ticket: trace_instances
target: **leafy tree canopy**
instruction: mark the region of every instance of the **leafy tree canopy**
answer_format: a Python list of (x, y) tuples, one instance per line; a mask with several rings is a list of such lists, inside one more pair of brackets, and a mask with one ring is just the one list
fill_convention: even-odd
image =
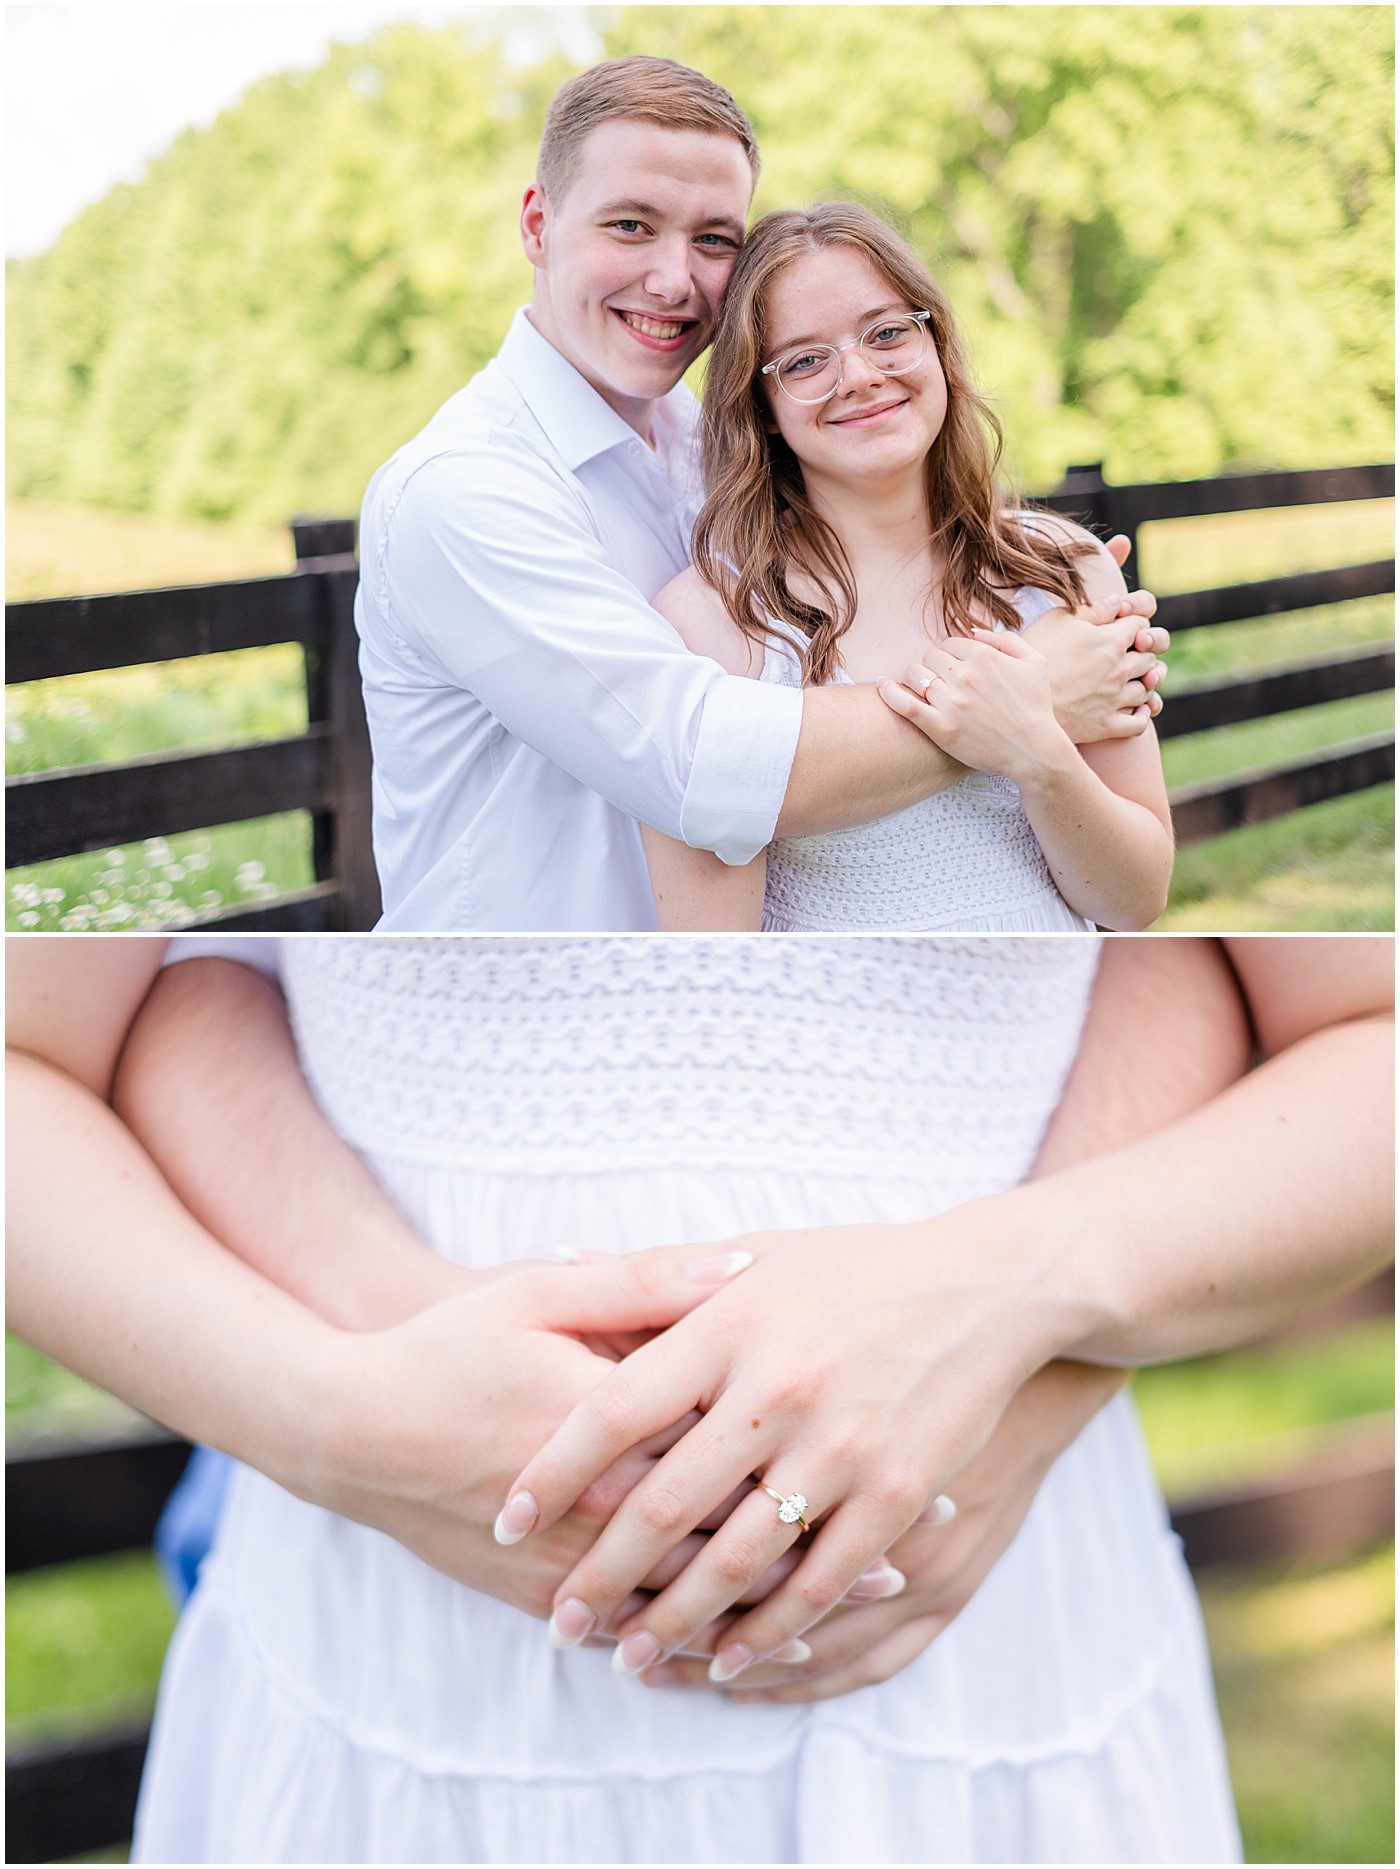
[[(937, 265), (1002, 415), (1016, 466), (1031, 486), (1052, 485), (1070, 460), (1104, 459), (1111, 479), (1206, 475), (1234, 465), (1304, 465), (1387, 457), (1392, 447), (1393, 16), (1386, 7), (630, 7), (596, 15), (608, 54), (653, 51), (704, 68), (751, 110), (765, 157), (757, 209), (851, 195), (886, 209)], [(261, 81), (206, 131), (185, 133), (136, 186), (120, 186), (76, 220), (45, 255), (9, 267), (9, 473), (14, 494), (162, 513), (278, 520), (297, 510), (354, 511), (369, 473), (490, 355), (531, 284), (515, 225), (549, 95), (573, 68), (561, 59), (514, 71), (490, 39), (405, 25), (332, 53), (317, 71)]]

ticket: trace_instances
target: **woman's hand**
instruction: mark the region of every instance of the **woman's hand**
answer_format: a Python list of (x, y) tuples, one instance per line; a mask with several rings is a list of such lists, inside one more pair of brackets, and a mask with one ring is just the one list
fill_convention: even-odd
[(1019, 784), (1035, 773), (1078, 757), (1074, 746), (1056, 720), (1048, 664), (1039, 652), (1012, 632), (984, 632), (948, 639), (924, 652), (922, 662), (904, 673), (904, 688), (920, 697), (920, 704), (906, 714), (941, 748), (969, 768), (1007, 776)]
[[(1036, 1373), (1011, 1401), (986, 1446), (958, 1478), (958, 1515), (948, 1524), (910, 1529), (888, 1552), (890, 1575), (881, 1601), (840, 1605), (808, 1633), (809, 1661), (777, 1668), (761, 1663), (745, 1671), (733, 1699), (794, 1704), (832, 1698), (887, 1679), (907, 1666), (964, 1610), (1020, 1529), (1053, 1463), (1128, 1378), (1125, 1371), (1057, 1360)], [(676, 1657), (642, 1673), (643, 1684), (715, 1691), (707, 1660)]]
[[(748, 1661), (782, 1648), (826, 1614), (984, 1444), (1012, 1393), (1056, 1350), (1048, 1334), (1058, 1310), (1050, 1273), (1021, 1228), (997, 1225), (1001, 1196), (918, 1225), (821, 1228), (745, 1238), (758, 1262), (739, 1280), (604, 1377), (517, 1478), (505, 1510), (547, 1531), (623, 1453), (697, 1409), (704, 1416), (626, 1498), (557, 1596), (556, 1615), (580, 1631), (609, 1626), (627, 1598), (667, 1552), (756, 1475), (785, 1496), (803, 1487), (820, 1529), (800, 1561), (759, 1608), (727, 1631), (718, 1664), (730, 1678)], [(619, 1671), (631, 1672), (687, 1646), (757, 1583), (800, 1534), (763, 1490), (751, 1486), (689, 1567), (639, 1615), (622, 1622)]]
[[(574, 1268), (533, 1264), (470, 1275), (467, 1288), (385, 1331), (334, 1334), (326, 1357), (327, 1453), (294, 1480), (294, 1490), (330, 1509), (386, 1532), (444, 1573), (539, 1617), (548, 1617), (559, 1582), (592, 1545), (617, 1505), (698, 1418), (688, 1415), (622, 1453), (555, 1524), (518, 1554), (507, 1551), (512, 1529), (496, 1517), (508, 1481), (523, 1460), (616, 1364), (606, 1347), (613, 1332), (663, 1327), (709, 1297), (729, 1273), (723, 1261), (701, 1261), (692, 1249), (668, 1249)], [(697, 1535), (665, 1555), (666, 1567), (640, 1585), (661, 1584), (702, 1547)], [(686, 1264), (701, 1266), (698, 1278), (687, 1275)]]

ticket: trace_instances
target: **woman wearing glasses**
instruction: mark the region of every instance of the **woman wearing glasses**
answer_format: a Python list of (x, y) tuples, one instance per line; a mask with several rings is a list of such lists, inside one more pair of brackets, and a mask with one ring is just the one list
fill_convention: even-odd
[(703, 448), (708, 497), (695, 531), (695, 565), (655, 599), (691, 647), (738, 673), (793, 685), (878, 681), (883, 698), (970, 770), (944, 791), (873, 824), (780, 841), (743, 869), (646, 829), (648, 859), (663, 929), (1051, 931), (1146, 927), (1163, 909), (1173, 856), (1170, 823), (1155, 734), (1076, 749), (1056, 720), (1049, 661), (1018, 632), (1054, 608), (1101, 600), (1109, 615), (1126, 591), (1106, 549), (1070, 522), (1008, 506), (993, 479), (1001, 439), (994, 415), (973, 389), (949, 304), (916, 254), (875, 215), (851, 203), (767, 215), (749, 237), (726, 294), (706, 386)]

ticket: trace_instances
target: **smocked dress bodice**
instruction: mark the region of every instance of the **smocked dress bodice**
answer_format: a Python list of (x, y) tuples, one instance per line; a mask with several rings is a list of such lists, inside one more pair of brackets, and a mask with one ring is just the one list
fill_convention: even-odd
[[(941, 791), (881, 819), (829, 832), (773, 840), (768, 849), (763, 928), (772, 932), (1086, 932), (1093, 926), (1061, 897), (1014, 783), (1004, 776), (973, 771)], [(801, 686), (801, 664), (792, 644), (768, 639), (760, 679), (789, 686)], [(1032, 621), (1056, 602), (1043, 592), (1021, 589), (1012, 600), (1025, 622)], [(838, 668), (834, 685), (850, 681)]]

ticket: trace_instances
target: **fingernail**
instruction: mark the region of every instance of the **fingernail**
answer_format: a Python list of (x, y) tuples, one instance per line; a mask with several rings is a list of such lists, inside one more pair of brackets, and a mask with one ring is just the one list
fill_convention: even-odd
[(494, 1527), (494, 1538), (499, 1544), (508, 1546), (518, 1542), (532, 1530), (539, 1517), (539, 1510), (536, 1500), (527, 1492), (523, 1491), (512, 1496), (496, 1519)]
[(924, 1526), (936, 1527), (944, 1525), (951, 1521), (957, 1514), (957, 1506), (949, 1496), (940, 1494), (925, 1511), (918, 1516), (915, 1523)]
[(660, 1644), (650, 1632), (644, 1630), (635, 1632), (620, 1642), (614, 1653), (612, 1665), (615, 1672), (629, 1676), (637, 1674), (650, 1663), (659, 1659), (661, 1652)]
[(567, 1245), (561, 1245), (554, 1248), (553, 1255), (556, 1259), (567, 1264), (576, 1264), (581, 1262), (581, 1254), (577, 1248)]
[(800, 1639), (792, 1639), (782, 1645), (765, 1658), (768, 1662), (789, 1665), (796, 1665), (810, 1660), (813, 1652), (810, 1646)]
[(899, 1594), (905, 1587), (907, 1580), (906, 1576), (882, 1559), (861, 1575), (847, 1593), (850, 1598), (877, 1600)]
[(755, 1660), (754, 1651), (745, 1644), (735, 1644), (717, 1653), (708, 1671), (708, 1678), (718, 1685), (734, 1678)]
[(726, 1254), (712, 1256), (686, 1262), (683, 1268), (686, 1274), (693, 1282), (710, 1283), (719, 1283), (731, 1278), (752, 1264), (755, 1255), (742, 1251), (736, 1251)]
[(551, 1644), (560, 1650), (573, 1647), (583, 1640), (595, 1627), (597, 1618), (583, 1601), (570, 1597), (556, 1607), (549, 1621), (548, 1634)]

